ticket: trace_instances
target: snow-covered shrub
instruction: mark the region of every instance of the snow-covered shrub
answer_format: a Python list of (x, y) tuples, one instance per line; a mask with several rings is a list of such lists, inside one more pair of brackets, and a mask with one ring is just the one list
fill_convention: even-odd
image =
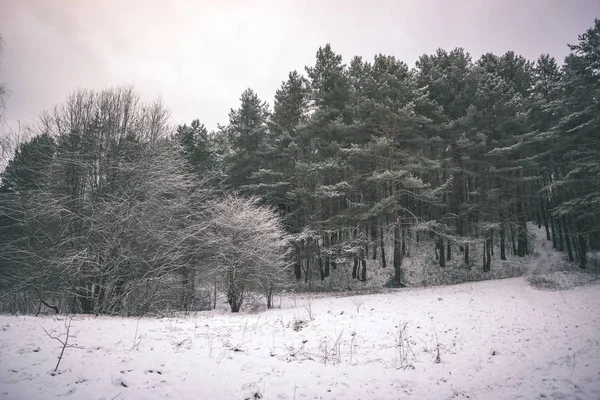
[(569, 289), (587, 284), (594, 281), (598, 280), (598, 277), (589, 273), (577, 270), (572, 270), (570, 271), (556, 271), (531, 275), (528, 280), (533, 287), (540, 289), (549, 289), (560, 290)]
[(272, 209), (259, 205), (258, 198), (246, 198), (234, 195), (229, 195), (216, 201), (212, 208), (211, 226), (207, 238), (211, 253), (207, 260), (210, 274), (220, 279), (228, 300), (232, 312), (238, 312), (244, 302), (247, 291), (261, 291), (267, 298), (267, 308), (272, 306), (273, 292), (284, 279), (285, 253), (288, 241), (279, 218)]

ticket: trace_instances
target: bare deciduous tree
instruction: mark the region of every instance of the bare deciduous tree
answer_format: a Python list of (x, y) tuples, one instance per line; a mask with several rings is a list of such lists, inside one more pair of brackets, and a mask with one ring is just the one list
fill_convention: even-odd
[(281, 281), (284, 275), (282, 271), (285, 266), (285, 253), (288, 241), (283, 229), (279, 218), (272, 209), (259, 205), (257, 198), (247, 198), (234, 195), (229, 195), (217, 201), (212, 208), (211, 230), (209, 239), (213, 253), (210, 258), (211, 272), (219, 276), (225, 289), (232, 312), (238, 312), (243, 304), (246, 292), (250, 290), (261, 290), (267, 297), (267, 306), (272, 307), (272, 291)]
[(44, 328), (43, 329), (46, 335), (52, 339), (58, 341), (62, 347), (55, 367), (53, 372), (56, 372), (63, 358), (66, 348), (75, 348), (79, 347), (75, 344), (69, 343), (70, 339), (76, 339), (79, 332), (73, 333), (71, 332), (73, 316), (69, 315), (64, 318), (64, 324), (65, 330), (57, 333), (55, 329), (49, 332)]
[[(10, 224), (9, 228), (0, 230), (1, 257), (6, 270), (4, 286), (21, 293), (29, 292), (41, 299), (55, 294), (70, 302), (65, 306), (66, 312), (141, 314), (157, 308), (178, 307), (188, 309), (195, 298), (195, 281), (204, 239), (201, 234), (209, 222), (204, 210), (208, 194), (197, 178), (187, 173), (176, 142), (169, 138), (168, 113), (159, 101), (144, 107), (131, 87), (112, 90), (75, 92), (66, 102), (41, 118), (38, 128), (42, 135), (35, 137), (26, 147), (28, 155), (11, 163), (11, 180), (3, 176), (3, 187), (6, 191), (0, 200), (0, 218)], [(50, 164), (34, 165), (45, 141), (53, 145), (45, 147)]]

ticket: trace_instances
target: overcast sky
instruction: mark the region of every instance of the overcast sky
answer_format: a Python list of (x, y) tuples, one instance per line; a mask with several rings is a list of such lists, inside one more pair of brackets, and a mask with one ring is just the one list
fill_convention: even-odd
[(356, 54), (370, 59), (377, 53), (394, 55), (412, 66), (419, 55), (433, 52), (439, 47), (450, 49), (461, 45), (477, 59), (484, 52), (502, 53), (511, 49), (533, 60), (541, 53), (549, 53), (561, 61), (568, 52), (567, 43), (575, 43), (578, 35), (591, 26), (595, 17), (600, 17), (600, 0), (369, 0), (299, 0), (293, 1), (277, 0), (247, 1), (207, 0), (0, 0), (0, 31), (5, 43), (4, 53), (0, 61), (0, 80), (10, 91), (6, 112), (7, 122), (29, 122), (44, 110), (64, 101), (65, 97), (77, 88), (103, 88), (128, 84), (134, 85), (144, 99), (150, 100), (160, 95), (172, 112), (174, 122), (181, 123), (198, 118), (210, 128), (215, 128), (217, 123), (226, 123), (229, 109), (238, 105), (238, 98), (245, 88), (250, 87), (271, 104), (274, 93), (291, 69), (303, 70), (305, 65), (313, 65), (317, 48), (328, 42), (348, 61)]

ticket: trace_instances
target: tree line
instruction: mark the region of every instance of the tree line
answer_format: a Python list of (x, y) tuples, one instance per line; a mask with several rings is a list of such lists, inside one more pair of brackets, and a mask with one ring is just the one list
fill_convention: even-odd
[(269, 297), (284, 265), (286, 237), (276, 214), (252, 198), (244, 198), (231, 194), (217, 197), (205, 183), (206, 179), (190, 174), (167, 122), (168, 113), (161, 103), (142, 104), (132, 88), (97, 91), (78, 91), (63, 104), (41, 117), (38, 128), (40, 134), (20, 145), (4, 172), (0, 206), (0, 282), (9, 311), (30, 311), (33, 304), (72, 312), (141, 315), (151, 311), (207, 308), (211, 293), (198, 293), (197, 282), (214, 287), (212, 302), (216, 301), (216, 287), (225, 292), (232, 311), (239, 311), (246, 291), (262, 289)]
[(69, 294), (71, 306), (83, 312), (119, 312), (125, 305), (132, 314), (160, 308), (194, 308), (201, 287), (215, 302), (217, 290), (224, 290), (232, 310), (238, 311), (248, 291), (262, 291), (272, 306), (272, 291), (286, 282), (331, 279), (332, 269), (349, 268), (354, 279), (367, 281), (367, 260), (376, 260), (381, 268), (391, 267), (389, 286), (405, 286), (403, 262), (417, 244), (429, 243), (440, 268), (457, 256), (461, 264), (490, 272), (493, 260), (530, 255), (528, 221), (538, 223), (553, 246), (585, 270), (590, 250), (600, 249), (600, 20), (580, 36), (562, 65), (546, 53), (533, 62), (511, 51), (502, 55), (484, 54), (476, 61), (462, 48), (421, 56), (412, 68), (395, 57), (381, 54), (368, 61), (357, 55), (347, 63), (328, 44), (318, 49), (314, 65), (290, 73), (276, 92), (272, 108), (251, 89), (243, 91), (238, 107), (230, 110), (228, 123), (211, 132), (198, 120), (171, 129), (166, 108), (159, 102), (142, 104), (132, 88), (76, 92), (66, 103), (41, 117), (32, 139), (20, 145), (3, 173), (0, 200), (0, 284), (6, 293)]

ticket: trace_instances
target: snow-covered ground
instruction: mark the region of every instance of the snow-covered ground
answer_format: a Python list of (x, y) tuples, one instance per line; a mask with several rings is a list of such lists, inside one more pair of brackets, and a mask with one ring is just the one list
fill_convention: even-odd
[[(575, 263), (568, 262), (566, 254), (555, 251), (552, 247), (552, 242), (546, 240), (545, 230), (536, 228), (532, 223), (529, 227), (529, 231), (535, 246), (533, 250), (533, 257), (527, 258), (527, 275), (530, 282), (535, 286), (539, 288), (555, 289), (562, 290), (584, 285), (596, 280), (598, 275), (589, 273), (581, 270)], [(589, 270), (594, 272), (595, 253), (589, 253), (588, 258)]]
[[(281, 308), (257, 314), (237, 315), (210, 312), (188, 317), (161, 319), (146, 318), (136, 319), (76, 316), (72, 324), (78, 348), (67, 348), (57, 374), (53, 373), (61, 345), (45, 334), (43, 329), (64, 331), (64, 318), (0, 316), (0, 397), (10, 399), (45, 399), (63, 397), (78, 399), (255, 399), (392, 399), (412, 398), (419, 399), (600, 399), (600, 286), (593, 284), (559, 292), (533, 289), (524, 278), (420, 289), (408, 289), (376, 295), (345, 297), (285, 297)], [(398, 338), (404, 326), (408, 341)], [(438, 346), (441, 362), (436, 363)]]
[[(53, 372), (62, 346), (44, 332), (57, 336), (65, 332), (65, 316), (26, 317), (0, 316), (0, 398), (33, 400), (64, 397), (74, 399), (317, 399), (567, 399), (600, 399), (600, 284), (571, 279), (577, 272), (561, 272), (564, 257), (553, 252), (551, 246), (538, 246), (527, 277), (444, 286), (391, 290), (377, 294), (356, 296), (289, 294), (275, 301), (280, 308), (262, 312), (233, 315), (221, 310), (174, 318), (133, 318), (74, 316), (70, 332), (78, 334), (69, 342), (78, 346), (67, 348), (57, 372)], [(558, 284), (549, 290), (540, 290), (538, 277)], [(572, 277), (565, 286), (560, 276)]]

